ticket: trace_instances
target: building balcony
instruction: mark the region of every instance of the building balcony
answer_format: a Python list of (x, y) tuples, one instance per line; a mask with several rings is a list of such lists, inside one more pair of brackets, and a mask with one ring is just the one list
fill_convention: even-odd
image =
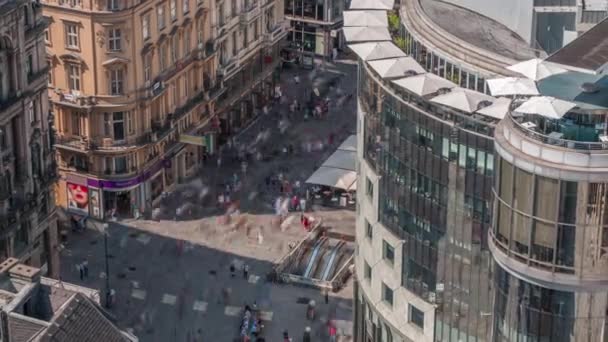
[(232, 58), (226, 61), (226, 62), (219, 65), (217, 71), (219, 77), (225, 79), (232, 75), (235, 71), (237, 71), (240, 65), (240, 60), (237, 55), (232, 57)]
[(239, 21), (242, 26), (246, 26), (247, 25), (260, 16), (261, 12), (261, 10), (259, 6), (258, 6), (256, 2), (255, 4), (251, 5), (247, 8), (243, 10), (243, 11), (239, 16)]
[(263, 34), (263, 40), (265, 44), (272, 45), (276, 43), (286, 36), (288, 32), (289, 25), (289, 21), (284, 21), (277, 23), (273, 26), (267, 30), (267, 32)]

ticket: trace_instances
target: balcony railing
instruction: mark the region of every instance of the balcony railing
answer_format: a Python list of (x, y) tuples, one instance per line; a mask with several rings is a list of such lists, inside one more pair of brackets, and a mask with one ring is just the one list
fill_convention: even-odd
[(527, 137), (545, 144), (562, 147), (570, 149), (587, 151), (608, 150), (608, 143), (602, 142), (589, 142), (570, 140), (549, 136), (525, 127), (515, 118), (514, 119), (510, 114), (508, 119), (502, 120), (509, 126), (515, 128), (520, 132)]

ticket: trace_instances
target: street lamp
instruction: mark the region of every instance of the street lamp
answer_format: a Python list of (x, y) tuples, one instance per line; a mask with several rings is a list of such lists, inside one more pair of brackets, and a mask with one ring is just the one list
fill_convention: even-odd
[(105, 278), (104, 301), (104, 305), (107, 309), (110, 307), (112, 292), (110, 285), (109, 261), (108, 254), (108, 238), (109, 224), (106, 222), (94, 221), (94, 226), (103, 234), (104, 238), (104, 247), (105, 269)]

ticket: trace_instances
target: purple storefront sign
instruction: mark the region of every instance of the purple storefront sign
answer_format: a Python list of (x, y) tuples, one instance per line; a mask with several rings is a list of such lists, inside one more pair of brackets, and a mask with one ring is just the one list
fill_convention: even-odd
[[(167, 165), (167, 160), (161, 160), (152, 167), (144, 172), (143, 174), (129, 179), (113, 181), (102, 180), (92, 179), (87, 179), (87, 186), (94, 187), (104, 189), (118, 189), (131, 187), (147, 180)], [(170, 166), (170, 159), (169, 164)]]

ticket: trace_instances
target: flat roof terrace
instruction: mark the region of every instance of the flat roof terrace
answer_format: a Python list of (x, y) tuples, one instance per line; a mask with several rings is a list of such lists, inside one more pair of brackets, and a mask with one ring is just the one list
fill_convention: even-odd
[(464, 41), (477, 47), (517, 61), (522, 61), (537, 57), (538, 53), (544, 54), (544, 52), (531, 48), (528, 43), (507, 27), (487, 17), (480, 14), (455, 5), (436, 0), (409, 0), (412, 1), (418, 1), (428, 18), (447, 32)]

